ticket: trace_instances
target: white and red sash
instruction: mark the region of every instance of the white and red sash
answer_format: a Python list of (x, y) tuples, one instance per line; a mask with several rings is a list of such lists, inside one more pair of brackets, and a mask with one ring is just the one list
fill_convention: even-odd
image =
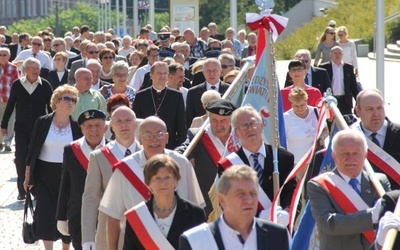
[[(112, 166), (114, 166), (118, 161), (118, 160), (108, 147), (106, 144), (105, 146), (100, 149), (100, 150), (103, 154), (107, 160), (110, 164)], [(114, 169), (113, 170), (114, 172)]]
[(143, 200), (147, 200), (151, 197), (151, 193), (147, 186), (144, 182), (144, 177), (143, 172), (139, 165), (133, 158), (129, 157), (130, 158), (125, 158), (117, 163), (118, 164), (113, 165), (113, 173), (117, 168), (123, 174), (126, 179), (127, 179), (143, 198)]
[(173, 247), (165, 237), (155, 222), (148, 209), (145, 202), (141, 202), (129, 210), (125, 214), (127, 220), (131, 226), (137, 237), (145, 249), (154, 250), (162, 249), (169, 250), (173, 250)]
[[(320, 175), (312, 179), (320, 184), (329, 194), (336, 202), (346, 214), (349, 213), (355, 213), (359, 211), (368, 209), (369, 207), (364, 201), (357, 193), (346, 181), (336, 174), (332, 172), (328, 172)], [(368, 231), (362, 233), (371, 245), (374, 238), (374, 231)]]
[[(237, 154), (236, 152), (229, 154), (227, 157), (220, 160), (219, 163), (224, 169), (225, 170), (234, 165), (246, 165)], [(271, 201), (267, 195), (264, 191), (261, 186), (259, 186), (258, 199), (258, 208), (259, 210), (263, 210), (267, 209), (271, 207)]]
[[(366, 136), (368, 146), (368, 150), (367, 159), (388, 176), (390, 176), (396, 183), (400, 185), (400, 163), (398, 162), (390, 155), (380, 147), (374, 143), (368, 138)], [(353, 126), (354, 128), (359, 130), (359, 131), (363, 132), (361, 128), (359, 123)]]
[(80, 144), (78, 139), (77, 141), (70, 142), (71, 148), (73, 152), (83, 169), (87, 172), (88, 167), (89, 165), (89, 161), (83, 152)]
[(211, 158), (215, 165), (216, 166), (221, 158), (221, 155), (212, 139), (208, 134), (207, 132), (208, 131), (204, 132), (201, 139), (203, 144)]
[(183, 234), (186, 238), (188, 241), (190, 245), (192, 250), (201, 250), (206, 249), (211, 250), (218, 249), (218, 247), (214, 237), (207, 223), (202, 223), (202, 224), (184, 232)]

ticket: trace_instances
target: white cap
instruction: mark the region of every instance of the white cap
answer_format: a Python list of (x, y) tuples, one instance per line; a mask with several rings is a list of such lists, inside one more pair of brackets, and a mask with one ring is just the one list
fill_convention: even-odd
[(328, 24), (330, 26), (336, 26), (336, 22), (334, 20), (330, 20)]

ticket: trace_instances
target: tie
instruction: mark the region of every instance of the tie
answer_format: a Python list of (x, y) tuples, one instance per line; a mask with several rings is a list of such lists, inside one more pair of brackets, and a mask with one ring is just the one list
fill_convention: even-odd
[(35, 59), (37, 54), (35, 53), (33, 53), (33, 54), (33, 55)]
[(361, 192), (358, 187), (357, 184), (358, 184), (358, 180), (355, 178), (351, 178), (349, 182), (349, 183), (356, 192), (361, 196)]
[(216, 90), (216, 87), (215, 86), (211, 86), (212, 91), (213, 90)]
[(250, 155), (254, 158), (253, 159), (254, 168), (257, 173), (257, 175), (259, 179), (259, 184), (261, 185), (263, 181), (263, 170), (258, 160), (259, 153), (255, 153)]
[(371, 134), (372, 142), (373, 142), (378, 146), (380, 147), (380, 144), (376, 137), (377, 133), (376, 132)]
[(308, 74), (307, 72), (305, 79), (305, 82), (308, 86), (309, 83)]
[(126, 157), (132, 154), (131, 153), (131, 152), (128, 148), (125, 153), (124, 157)]

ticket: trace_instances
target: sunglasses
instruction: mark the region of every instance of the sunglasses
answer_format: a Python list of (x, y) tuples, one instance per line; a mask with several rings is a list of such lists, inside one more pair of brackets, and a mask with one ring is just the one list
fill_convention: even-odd
[(334, 32), (327, 32), (327, 34), (333, 35), (337, 34)]
[(57, 47), (61, 45), (62, 44), (53, 44), (53, 47)]
[(70, 102), (77, 103), (77, 98), (65, 96), (61, 97), (60, 100), (62, 100), (66, 102)]
[(100, 52), (98, 51), (88, 51), (89, 54), (98, 54)]
[(105, 56), (101, 59), (114, 59), (114, 57), (110, 56)]
[(32, 45), (37, 46), (42, 46), (42, 44), (40, 43), (32, 42)]
[(233, 65), (221, 65), (221, 68), (224, 69), (228, 68), (229, 67), (233, 67)]

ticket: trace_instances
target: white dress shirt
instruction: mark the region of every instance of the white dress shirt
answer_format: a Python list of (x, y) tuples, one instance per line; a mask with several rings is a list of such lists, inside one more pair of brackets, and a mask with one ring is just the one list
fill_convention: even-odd
[(336, 65), (333, 61), (331, 61), (332, 67), (332, 71), (333, 75), (332, 80), (332, 87), (333, 95), (336, 96), (341, 96), (345, 95), (344, 86), (344, 76), (343, 67), (343, 63), (342, 61), (340, 65)]
[(247, 250), (251, 250), (258, 249), (257, 244), (257, 235), (255, 223), (254, 219), (253, 221), (253, 225), (252, 225), (250, 233), (247, 238), (244, 244), (239, 240), (240, 233), (232, 228), (225, 222), (223, 214), (222, 214), (220, 218), (219, 225), (221, 236), (225, 249), (231, 249), (240, 250), (238, 249)]

